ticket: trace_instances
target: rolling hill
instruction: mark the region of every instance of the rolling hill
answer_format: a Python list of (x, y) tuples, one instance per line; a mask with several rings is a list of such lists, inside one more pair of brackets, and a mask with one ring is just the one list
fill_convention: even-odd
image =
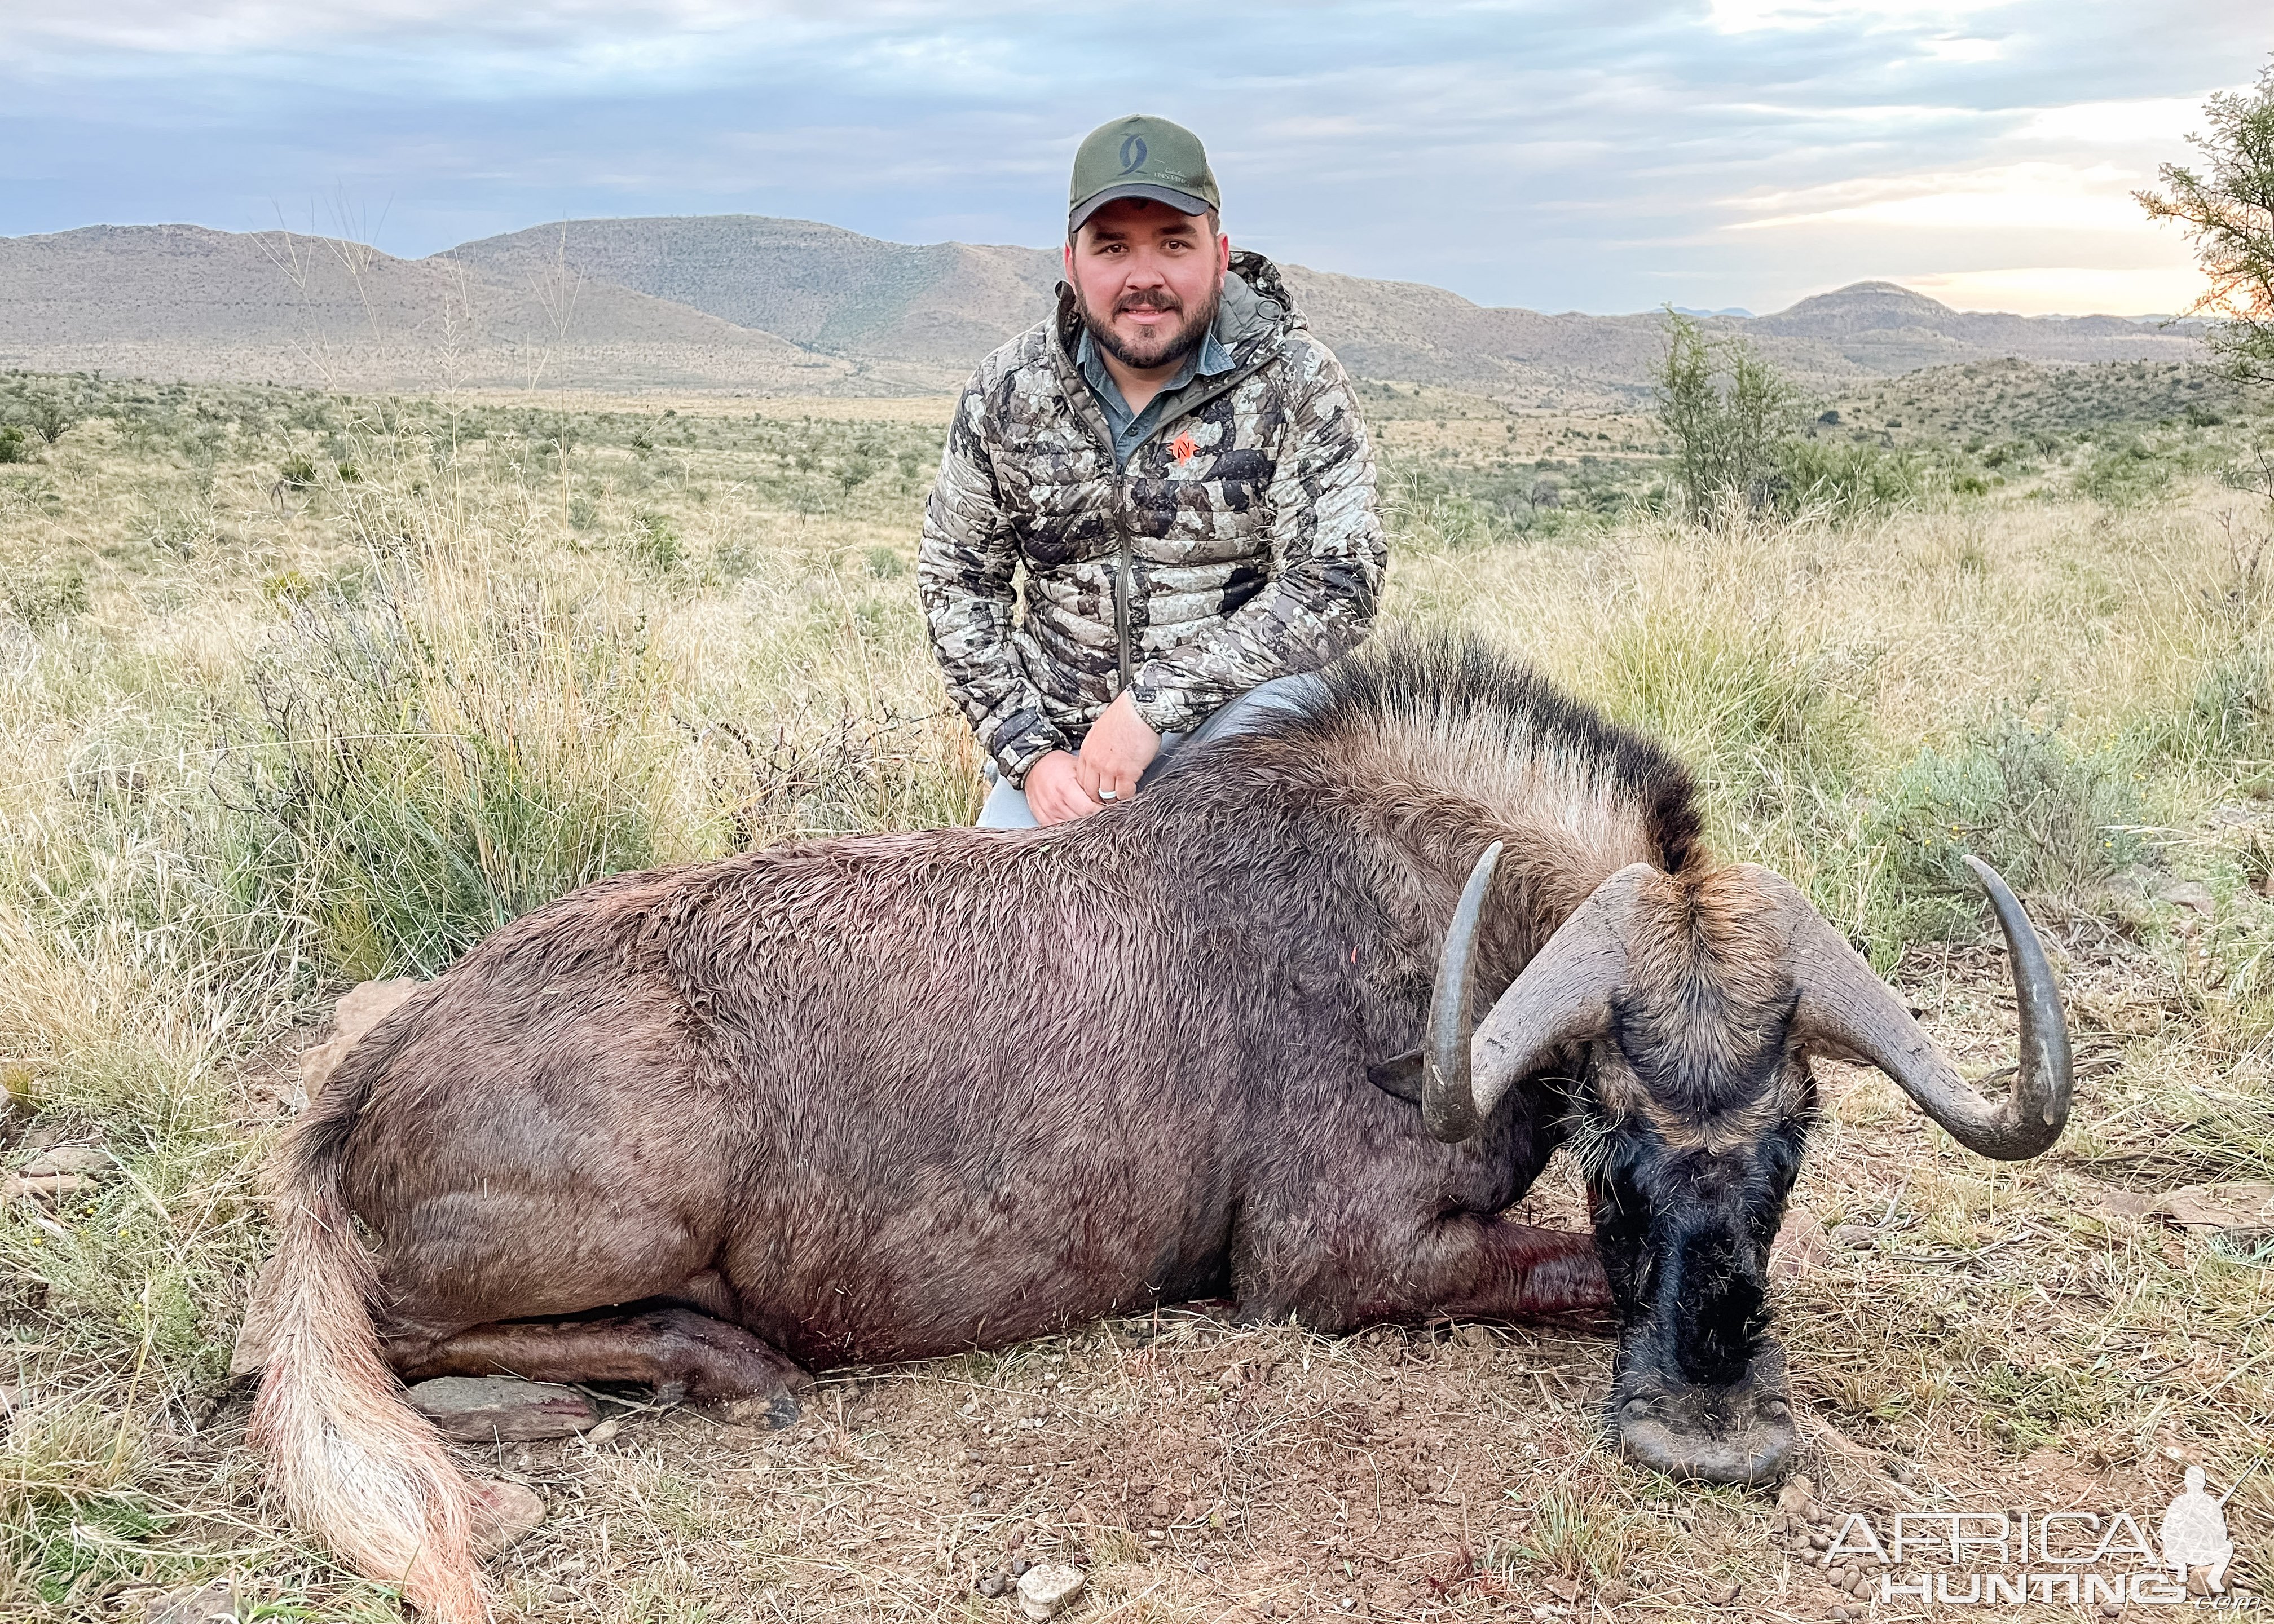
[[(892, 244), (825, 224), (745, 214), (557, 222), (408, 261), (354, 244), (278, 232), (230, 234), (192, 226), (100, 227), (0, 241), (0, 366), (396, 389), (484, 387), (728, 390), (765, 395), (926, 393), (953, 389), (984, 354), (1047, 312), (1059, 267), (1054, 251), (998, 245)], [(1523, 406), (1610, 406), (1639, 398), (1662, 342), (1660, 313), (1607, 317), (1481, 306), (1446, 289), (1285, 267), (1296, 301), (1356, 376), (1463, 390)], [(1822, 389), (1925, 367), (2011, 357), (2043, 363), (2193, 359), (2194, 339), (2111, 317), (2046, 319), (1959, 312), (1890, 282), (1859, 282), (1764, 317), (1715, 315), (1708, 328), (1743, 335), (1801, 382)]]
[(402, 260), (361, 245), (280, 232), (239, 234), (172, 225), (90, 228), (46, 236), (0, 239), (0, 365), (37, 371), (95, 371), (199, 381), (263, 380), (336, 388), (428, 390), (456, 387), (740, 387), (772, 392), (826, 393), (856, 389), (861, 366), (692, 308), (578, 276), (506, 279), (445, 259)]
[(885, 243), (830, 225), (749, 214), (562, 222), (462, 244), (443, 257), (496, 275), (526, 277), (563, 265), (589, 278), (681, 304), (821, 350), (887, 365), (945, 367), (960, 380), (980, 357), (1037, 320), (1050, 307), (1059, 271), (1058, 255), (1043, 250), (952, 243), (917, 246)]

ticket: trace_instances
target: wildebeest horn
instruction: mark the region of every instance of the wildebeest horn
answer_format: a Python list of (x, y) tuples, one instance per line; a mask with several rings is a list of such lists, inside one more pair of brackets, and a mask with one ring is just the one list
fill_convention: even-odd
[(2041, 943), (2010, 888), (1985, 862), (1969, 855), (1964, 859), (1986, 889), (2008, 946), (2020, 1019), (2021, 1064), (2005, 1099), (1992, 1101), (1970, 1086), (1914, 1019), (1900, 997), (1878, 977), (1848, 943), (1794, 891), (1800, 915), (1793, 936), (1796, 987), (1800, 995), (1795, 1026), (1805, 1038), (1863, 1056), (1887, 1074), (1928, 1116), (1969, 1149), (1994, 1159), (2020, 1160), (2040, 1154), (2058, 1139), (2068, 1115), (2072, 1079), (2072, 1052), (2059, 992)]
[(1635, 883), (1652, 871), (1648, 864), (1636, 863), (1606, 879), (1555, 933), (1497, 1003), (1472, 1041), (1470, 1017), (1474, 944), (1485, 894), (1502, 849), (1497, 842), (1480, 857), (1465, 890), (1441, 955), (1427, 1031), (1422, 1101), (1425, 1125), (1439, 1139), (1454, 1143), (1474, 1136), (1508, 1087), (1547, 1064), (1558, 1049), (1599, 1035), (1608, 1025), (1610, 997), (1624, 975), (1627, 959), (1622, 929)]

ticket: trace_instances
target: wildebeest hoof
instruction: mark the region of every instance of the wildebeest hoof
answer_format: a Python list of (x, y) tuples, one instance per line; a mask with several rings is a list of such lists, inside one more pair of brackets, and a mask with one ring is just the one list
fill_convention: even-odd
[(547, 1511), (542, 1498), (523, 1485), (497, 1480), (477, 1480), (472, 1485), (476, 1497), (471, 1507), (471, 1532), (477, 1553), (486, 1557), (503, 1551), (542, 1524)]
[(785, 1387), (773, 1394), (706, 1402), (696, 1406), (703, 1413), (727, 1425), (783, 1431), (795, 1425), (802, 1417), (802, 1408), (795, 1394)]

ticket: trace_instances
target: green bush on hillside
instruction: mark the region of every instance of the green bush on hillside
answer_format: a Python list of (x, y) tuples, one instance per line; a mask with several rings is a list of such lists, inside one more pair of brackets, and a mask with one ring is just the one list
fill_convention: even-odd
[(2180, 465), (2177, 460), (2165, 455), (2136, 436), (2102, 446), (2095, 451), (2076, 477), (2079, 492), (2113, 506), (2135, 506), (2155, 499), (2167, 492)]
[(1847, 523), (1919, 504), (1937, 485), (1937, 471), (1929, 461), (1914, 454), (1888, 450), (1870, 442), (1802, 438), (1787, 442), (1780, 453), (1777, 505), (1785, 511), (1815, 514), (1836, 523)]
[(0, 573), (0, 597), (4, 598), (13, 616), (34, 631), (65, 623), (87, 611), (91, 603), (88, 582), (84, 569), (75, 563), (63, 563), (42, 570), (26, 566)]

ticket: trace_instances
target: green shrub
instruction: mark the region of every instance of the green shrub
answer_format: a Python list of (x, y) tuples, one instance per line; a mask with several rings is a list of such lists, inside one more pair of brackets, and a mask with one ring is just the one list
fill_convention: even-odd
[(1727, 508), (1759, 510), (1773, 499), (1781, 455), (1798, 428), (1801, 403), (1792, 387), (1745, 342), (1733, 337), (1708, 336), (1694, 321), (1668, 311), (1668, 348), (1653, 378), (1658, 419), (1675, 444), (1674, 473), (1685, 518), (1712, 521)]
[(1864, 813), (1862, 839), (1879, 856), (1884, 908), (1879, 926), (1891, 939), (1955, 937), (1973, 934), (1984, 915), (1979, 886), (1961, 859), (1970, 853), (1990, 861), (2022, 895), (2080, 898), (2111, 875), (2143, 859), (2146, 848), (2130, 826), (2139, 822), (2140, 807), (2127, 763), (2112, 753), (2081, 751), (2053, 728), (2008, 714), (1946, 752), (1927, 747), (1895, 772)]
[(677, 524), (668, 515), (657, 512), (643, 512), (636, 516), (623, 543), (626, 553), (642, 565), (659, 573), (667, 573), (685, 559), (685, 545)]
[(1780, 456), (1780, 507), (1793, 512), (1814, 512), (1835, 523), (1845, 523), (1918, 505), (1934, 487), (1935, 471), (1924, 458), (1864, 442), (1797, 438), (1785, 444)]
[(0, 590), (15, 617), (34, 631), (64, 623), (87, 612), (92, 603), (85, 570), (76, 563), (66, 563), (35, 571), (28, 567), (0, 572)]
[(285, 461), (281, 469), (279, 483), (287, 489), (297, 492), (305, 492), (313, 485), (318, 477), (316, 466), (312, 457), (305, 454), (296, 454)]
[(54, 445), (82, 419), (77, 405), (58, 394), (50, 392), (31, 395), (26, 402), (24, 412), (28, 425), (46, 444)]
[(20, 463), (30, 461), (31, 451), (24, 428), (15, 425), (0, 425), (0, 463)]
[(2136, 506), (2158, 497), (2169, 489), (2179, 466), (2177, 460), (2163, 455), (2136, 437), (2103, 446), (2096, 450), (2077, 475), (2077, 489), (2082, 494), (2114, 506)]

